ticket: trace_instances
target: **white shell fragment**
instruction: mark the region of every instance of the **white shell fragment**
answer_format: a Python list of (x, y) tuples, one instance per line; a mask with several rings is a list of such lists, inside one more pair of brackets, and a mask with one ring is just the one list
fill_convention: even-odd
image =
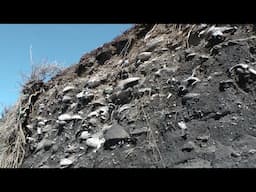
[(80, 115), (76, 114), (77, 115), (63, 114), (59, 116), (58, 119), (60, 121), (66, 121), (78, 119), (81, 120), (83, 119)]
[(137, 58), (142, 61), (146, 61), (147, 60), (151, 57), (152, 53), (150, 52), (143, 52), (139, 54)]
[(81, 139), (85, 139), (84, 140), (89, 138), (90, 137), (90, 133), (87, 131), (83, 131), (80, 136)]
[(184, 121), (180, 121), (182, 122), (178, 122), (178, 126), (182, 129), (187, 129), (187, 127)]
[(63, 114), (59, 116), (58, 119), (59, 120), (61, 121), (70, 120), (72, 119), (72, 116), (68, 114)]
[(60, 160), (60, 165), (63, 166), (68, 166), (74, 163), (73, 162), (73, 161), (69, 159), (65, 158)]
[(76, 88), (73, 86), (68, 86), (64, 88), (63, 91), (64, 93), (74, 89)]
[(97, 137), (91, 137), (93, 138), (88, 138), (86, 141), (86, 145), (90, 146), (88, 147), (97, 148), (93, 151), (96, 152), (98, 150), (105, 141), (105, 139), (104, 138), (100, 139)]
[(131, 87), (139, 83), (140, 78), (138, 77), (133, 77), (129, 78), (122, 80), (119, 82), (118, 87), (121, 89), (125, 89), (129, 87)]
[(70, 118), (74, 119), (77, 119), (82, 120), (83, 119), (80, 115), (76, 114), (78, 115), (74, 115)]

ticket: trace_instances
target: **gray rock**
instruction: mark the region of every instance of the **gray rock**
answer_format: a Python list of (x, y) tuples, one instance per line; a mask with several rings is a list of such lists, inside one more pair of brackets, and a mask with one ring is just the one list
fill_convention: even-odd
[(106, 141), (111, 140), (115, 140), (126, 139), (130, 137), (128, 133), (125, 131), (123, 127), (116, 123), (113, 125), (112, 126), (112, 127), (105, 132), (104, 137)]
[(122, 104), (120, 105), (126, 104), (130, 102), (132, 98), (132, 90), (128, 89), (120, 91), (119, 91), (115, 93), (112, 94), (109, 98), (113, 103), (118, 105)]
[(140, 79), (139, 77), (130, 77), (132, 78), (128, 78), (119, 82), (118, 87), (119, 88), (122, 90), (129, 88), (127, 87), (132, 87), (138, 84)]

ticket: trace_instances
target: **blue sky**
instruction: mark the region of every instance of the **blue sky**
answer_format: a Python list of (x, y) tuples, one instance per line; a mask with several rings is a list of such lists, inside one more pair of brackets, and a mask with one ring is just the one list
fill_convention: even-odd
[(56, 61), (60, 64), (65, 67), (69, 66), (78, 62), (80, 58), (83, 54), (96, 48), (111, 40), (132, 26), (131, 24), (0, 24), (0, 61), (1, 65), (0, 76), (0, 115), (4, 106), (9, 106), (13, 104), (17, 101), (20, 91), (21, 73), (29, 73), (31, 64), (30, 63), (30, 56), (29, 54), (30, 46), (32, 46), (32, 50), (34, 63), (38, 63), (43, 60), (47, 59), (47, 61)]

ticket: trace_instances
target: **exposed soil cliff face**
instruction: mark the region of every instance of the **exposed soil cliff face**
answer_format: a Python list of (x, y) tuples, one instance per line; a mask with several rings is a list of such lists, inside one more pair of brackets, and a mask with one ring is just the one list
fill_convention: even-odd
[(253, 25), (187, 25), (160, 24), (156, 25), (136, 25), (119, 37), (97, 49), (81, 57), (79, 64), (70, 67), (44, 85), (36, 96), (32, 106), (28, 113), (26, 124), (26, 153), (22, 167), (42, 167), (46, 168), (67, 167), (135, 168), (162, 167), (189, 167), (198, 168), (221, 167), (255, 167), (256, 155), (256, 125), (255, 114), (256, 110), (255, 93), (256, 70), (255, 66), (256, 42), (255, 29)]

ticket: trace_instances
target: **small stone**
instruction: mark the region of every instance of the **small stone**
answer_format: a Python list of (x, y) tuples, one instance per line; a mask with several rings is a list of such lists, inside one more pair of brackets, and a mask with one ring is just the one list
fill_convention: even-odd
[(132, 78), (128, 78), (120, 81), (118, 85), (118, 87), (122, 90), (129, 88), (127, 87), (132, 87), (138, 84), (140, 79), (139, 77), (130, 77)]
[(65, 93), (69, 91), (74, 90), (76, 88), (73, 86), (68, 86), (63, 89), (63, 93)]
[(67, 158), (63, 158), (65, 159), (61, 159), (60, 162), (60, 166), (69, 166), (73, 164), (73, 161)]
[(132, 91), (129, 89), (125, 89), (127, 90), (119, 91), (116, 93), (112, 94), (109, 98), (114, 104), (121, 105), (126, 104), (130, 102), (132, 98)]

